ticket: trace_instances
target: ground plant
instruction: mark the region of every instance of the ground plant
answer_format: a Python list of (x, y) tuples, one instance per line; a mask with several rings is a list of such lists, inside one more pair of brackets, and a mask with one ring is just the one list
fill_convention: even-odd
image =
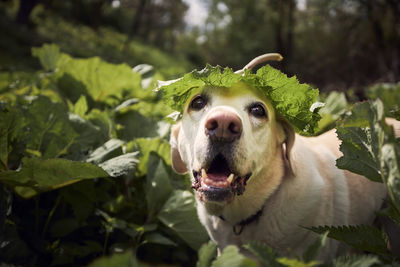
[[(125, 64), (111, 64), (97, 57), (87, 58), (75, 58), (62, 52), (57, 45), (48, 44), (41, 47), (32, 48), (32, 55), (42, 66), (40, 71), (8, 71), (0, 73), (0, 263), (15, 266), (151, 266), (155, 265), (192, 266), (258, 266), (257, 261), (265, 266), (391, 266), (400, 264), (397, 258), (388, 246), (389, 237), (379, 226), (356, 225), (335, 227), (322, 225), (308, 229), (318, 234), (314, 244), (306, 249), (302, 257), (281, 257), (265, 244), (252, 242), (243, 247), (227, 246), (217, 258), (216, 245), (210, 241), (198, 219), (188, 177), (175, 174), (172, 170), (168, 140), (170, 128), (174, 121), (167, 116), (174, 111), (163, 99), (162, 92), (155, 91), (157, 80), (164, 78), (157, 69), (149, 65), (129, 66)], [(368, 179), (386, 184), (389, 194), (385, 208), (378, 215), (400, 226), (400, 142), (385, 121), (386, 116), (400, 119), (400, 84), (379, 84), (365, 89), (370, 100), (360, 103), (348, 103), (344, 93), (333, 92), (317, 100), (325, 105), (318, 105), (320, 120), (313, 123), (318, 134), (336, 126), (344, 156), (337, 160), (337, 167), (363, 175)], [(318, 262), (318, 252), (328, 238), (333, 238), (354, 248), (361, 253), (336, 259), (331, 262)], [(272, 70), (279, 76), (292, 81), (277, 70)], [(249, 254), (244, 255), (239, 250), (247, 250)], [(208, 67), (214, 71), (222, 70)]]

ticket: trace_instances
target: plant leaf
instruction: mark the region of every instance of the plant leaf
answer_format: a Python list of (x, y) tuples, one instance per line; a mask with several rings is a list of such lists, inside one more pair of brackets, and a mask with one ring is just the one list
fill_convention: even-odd
[(278, 258), (277, 261), (281, 264), (285, 266), (292, 267), (311, 267), (320, 265), (320, 262), (313, 261), (311, 262), (305, 263), (297, 259), (282, 258)]
[(250, 251), (253, 255), (255, 255), (260, 262), (265, 266), (278, 267), (283, 266), (277, 260), (277, 255), (273, 249), (266, 245), (256, 241), (250, 241), (249, 243), (243, 246), (245, 248)]
[(116, 177), (125, 176), (133, 176), (135, 169), (136, 166), (138, 162), (137, 158), (138, 152), (134, 152), (130, 153), (127, 153), (110, 159), (98, 165), (100, 167), (107, 172), (109, 176), (116, 178)]
[(151, 153), (148, 162), (148, 169), (145, 188), (146, 192), (146, 198), (148, 210), (148, 217), (153, 218), (158, 212), (172, 193), (173, 189), (169, 180), (168, 172), (167, 173), (162, 159), (154, 153)]
[(217, 247), (215, 243), (211, 241), (209, 241), (209, 242), (202, 245), (198, 252), (198, 261), (196, 266), (199, 267), (209, 267), (217, 255)]
[(312, 231), (319, 234), (323, 234), (329, 231), (328, 237), (344, 242), (349, 245), (353, 247), (361, 250), (379, 254), (384, 255), (388, 254), (387, 247), (387, 236), (382, 232), (378, 229), (374, 227), (365, 225), (359, 225), (357, 226), (323, 226), (307, 228)]
[(91, 163), (98, 164), (114, 157), (121, 155), (123, 152), (123, 148), (122, 148), (125, 143), (124, 141), (117, 139), (110, 139), (105, 143), (101, 146), (95, 149), (89, 156), (86, 160), (86, 161)]
[(54, 44), (45, 44), (40, 48), (32, 48), (32, 55), (38, 58), (41, 64), (46, 71), (55, 71), (57, 66), (57, 63), (60, 58), (61, 55), (60, 50), (58, 46)]
[(352, 254), (354, 255), (349, 255), (336, 258), (333, 262), (333, 267), (368, 267), (381, 264), (381, 262), (376, 255), (362, 255)]
[(175, 232), (191, 247), (196, 250), (200, 248), (203, 243), (207, 241), (208, 236), (204, 228), (201, 224), (197, 216), (197, 212), (195, 206), (195, 200), (193, 195), (189, 191), (175, 190), (159, 212), (157, 218), (164, 224)]
[(385, 116), (393, 116), (392, 114), (400, 110), (400, 82), (396, 83), (381, 83), (373, 85), (367, 88), (366, 92), (367, 98), (375, 100), (379, 98), (384, 104)]
[(236, 246), (230, 245), (226, 247), (225, 247), (220, 256), (214, 261), (213, 261), (211, 266), (214, 267), (255, 267), (259, 264), (255, 261), (246, 257), (239, 253), (239, 249)]
[(343, 141), (339, 149), (343, 152), (343, 156), (337, 160), (337, 166), (342, 169), (346, 169), (358, 174), (365, 176), (370, 179), (377, 182), (382, 182), (383, 177), (381, 176), (380, 153), (385, 137), (383, 117), (383, 107), (382, 102), (378, 100), (372, 103), (370, 102), (366, 102), (354, 105), (352, 111), (344, 116), (338, 124), (337, 129), (338, 137)]
[(92, 267), (110, 267), (119, 266), (123, 267), (134, 266), (142, 266), (140, 265), (135, 265), (134, 262), (134, 255), (132, 251), (129, 250), (122, 253), (116, 253), (110, 256), (106, 257), (102, 257), (97, 259), (89, 265), (87, 266)]
[(57, 65), (58, 71), (54, 77), (61, 92), (74, 103), (83, 95), (85, 95), (90, 104), (94, 101), (104, 103), (113, 106), (118, 105), (125, 96), (131, 94), (132, 92), (141, 88), (141, 78), (139, 74), (135, 72), (126, 64), (121, 64), (117, 65), (108, 63), (97, 57), (86, 59), (75, 59), (63, 54), (63, 60), (59, 60)]
[(320, 251), (325, 245), (327, 237), (329, 233), (329, 231), (327, 231), (319, 236), (315, 242), (309, 246), (303, 254), (302, 257), (303, 261), (307, 263), (312, 262), (310, 261), (316, 260), (318, 256)]
[(0, 181), (8, 185), (13, 187), (16, 193), (25, 198), (29, 198), (41, 192), (53, 190), (76, 182), (85, 179), (103, 178), (108, 177), (108, 174), (101, 168), (89, 163), (77, 162), (64, 159), (54, 159), (44, 160), (36, 158), (24, 158), (22, 161), (22, 168), (18, 171), (10, 171), (0, 172)]

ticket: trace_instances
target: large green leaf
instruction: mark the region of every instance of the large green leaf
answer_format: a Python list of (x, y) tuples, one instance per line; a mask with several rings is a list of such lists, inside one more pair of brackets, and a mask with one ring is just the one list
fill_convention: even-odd
[(60, 50), (58, 46), (54, 44), (45, 44), (40, 48), (32, 48), (32, 55), (38, 58), (41, 64), (46, 71), (55, 71), (57, 67), (57, 63), (59, 60), (61, 55)]
[(132, 251), (129, 250), (122, 253), (116, 253), (110, 256), (106, 257), (104, 256), (98, 259), (97, 259), (88, 266), (91, 267), (123, 267), (138, 266), (142, 266), (140, 265), (134, 265), (135, 261), (137, 263), (135, 259), (134, 260), (134, 255)]
[(301, 261), (301, 260), (293, 258), (278, 258), (277, 261), (283, 265), (289, 267), (311, 267), (320, 265), (320, 262), (313, 261), (311, 262), (306, 263)]
[(358, 226), (338, 226), (340, 227), (329, 226), (311, 227), (310, 230), (319, 234), (323, 234), (329, 231), (328, 237), (344, 242), (349, 245), (353, 247), (361, 250), (379, 254), (384, 255), (388, 254), (387, 245), (387, 236), (382, 232), (378, 229), (374, 227), (365, 225), (360, 225)]
[(94, 150), (88, 157), (86, 160), (88, 162), (98, 164), (114, 157), (121, 155), (123, 152), (123, 147), (125, 143), (124, 141), (117, 139), (110, 139), (99, 147)]
[(387, 183), (389, 192), (391, 199), (394, 203), (395, 207), (400, 211), (400, 147), (393, 139), (391, 143), (386, 143), (382, 146), (381, 153), (381, 157), (382, 175)]
[(139, 159), (140, 161), (138, 166), (138, 170), (141, 175), (147, 174), (148, 160), (149, 162), (150, 152), (154, 152), (160, 156), (164, 160), (167, 165), (171, 166), (170, 146), (168, 142), (160, 138), (139, 138), (132, 142), (127, 144), (127, 151), (139, 150), (141, 155)]
[(264, 244), (254, 241), (250, 241), (249, 244), (244, 245), (244, 249), (245, 248), (251, 252), (252, 254), (256, 256), (259, 261), (264, 265), (262, 266), (280, 267), (283, 265), (278, 262), (277, 261), (277, 255), (273, 250), (273, 249)]
[(58, 71), (55, 76), (58, 86), (63, 93), (74, 103), (83, 95), (92, 101), (101, 102), (115, 107), (120, 101), (124, 99), (125, 95), (129, 95), (132, 91), (140, 89), (141, 78), (139, 74), (134, 72), (128, 65), (124, 64), (117, 65), (108, 63), (97, 57), (86, 59), (75, 59), (63, 54), (64, 60), (59, 60), (57, 65)]
[(112, 177), (117, 177), (124, 176), (133, 177), (136, 166), (138, 162), (137, 158), (138, 152), (134, 152), (130, 153), (127, 153), (110, 159), (98, 165), (104, 170)]
[(393, 116), (396, 111), (399, 111), (400, 107), (400, 83), (381, 83), (368, 87), (366, 93), (369, 99), (377, 99), (379, 98), (384, 104), (385, 114), (387, 116)]
[(358, 174), (363, 175), (374, 181), (378, 182), (382, 182), (381, 178), (380, 167), (379, 161), (376, 159), (375, 155), (372, 150), (372, 144), (367, 142), (371, 137), (371, 132), (369, 128), (349, 127), (344, 128), (337, 128), (337, 133), (339, 137), (342, 141), (340, 149), (344, 155), (341, 158), (337, 159), (337, 166), (342, 169), (345, 169)]
[(343, 156), (337, 160), (337, 166), (342, 169), (346, 169), (364, 176), (374, 181), (382, 182), (380, 160), (380, 151), (384, 141), (385, 135), (383, 127), (383, 104), (379, 101), (374, 102), (366, 102), (355, 105), (350, 113), (346, 114), (338, 124), (337, 130), (338, 136), (342, 141), (340, 149), (343, 153)]
[(27, 105), (29, 111), (25, 114), (25, 118), (28, 122), (31, 135), (27, 148), (35, 151), (41, 151), (43, 158), (51, 158), (60, 156), (66, 153), (69, 147), (79, 135), (74, 130), (69, 121), (67, 110), (63, 105), (51, 102), (49, 98), (43, 97), (39, 97)]
[(146, 189), (146, 197), (148, 212), (148, 217), (151, 218), (156, 215), (161, 208), (169, 197), (173, 190), (173, 189), (169, 180), (169, 176), (167, 172), (162, 159), (154, 153), (151, 153), (148, 162), (148, 168), (145, 191)]
[(195, 200), (193, 195), (189, 191), (175, 190), (162, 208), (157, 217), (164, 224), (171, 229), (191, 247), (196, 250), (200, 248), (203, 243), (207, 241), (208, 236), (204, 228), (201, 224), (197, 216), (197, 212), (195, 206)]
[(22, 166), (21, 170), (0, 172), (0, 181), (8, 185), (13, 187), (16, 193), (25, 198), (29, 198), (41, 192), (52, 190), (74, 183), (83, 179), (91, 179), (108, 177), (108, 174), (101, 168), (89, 163), (77, 162), (64, 159), (54, 159), (44, 160), (36, 158), (24, 158), (22, 161)]
[[(93, 123), (73, 113), (69, 113), (68, 116), (69, 122), (72, 127), (76, 133), (79, 133), (79, 135), (73, 139), (65, 152), (67, 152), (66, 157), (73, 160), (84, 160), (87, 156), (88, 151), (92, 150), (96, 147), (108, 140), (109, 136), (108, 134), (104, 134), (101, 128)], [(58, 138), (58, 135), (53, 137)]]
[(202, 245), (198, 252), (198, 261), (196, 266), (199, 267), (209, 267), (217, 255), (217, 246), (214, 242), (210, 241), (209, 242)]
[(25, 135), (25, 131), (23, 131), (26, 126), (26, 120), (25, 120), (21, 109), (17, 108), (13, 108), (10, 110), (0, 110), (0, 114), (1, 118), (0, 123), (0, 170), (6, 170), (10, 167), (9, 164), (9, 157), (13, 150), (15, 151), (22, 142), (21, 141), (26, 139)]
[(333, 262), (333, 267), (360, 267), (381, 266), (383, 266), (379, 264), (382, 264), (378, 257), (375, 255), (346, 255), (348, 256), (343, 256), (335, 259)]
[(177, 111), (182, 112), (183, 108), (193, 91), (208, 86), (217, 88), (224, 87), (231, 87), (240, 83), (244, 84), (234, 87), (238, 89), (248, 86), (262, 93), (266, 98), (270, 100), (276, 111), (284, 117), (299, 131), (303, 133), (313, 133), (315, 127), (320, 117), (317, 112), (318, 108), (314, 105), (317, 99), (318, 91), (305, 84), (300, 84), (295, 77), (288, 78), (286, 75), (268, 65), (259, 69), (255, 75), (248, 70), (243, 74), (234, 73), (229, 67), (223, 70), (219, 67), (214, 67), (207, 65), (202, 71), (193, 71), (187, 74), (182, 78), (178, 80), (165, 83), (161, 83), (159, 88), (163, 93), (164, 98), (167, 104)]
[(321, 119), (318, 123), (318, 130), (321, 132), (329, 129), (336, 121), (347, 109), (348, 104), (344, 93), (340, 92), (332, 91), (323, 101), (325, 105), (320, 109), (319, 114), (321, 115)]
[(212, 262), (212, 267), (254, 267), (259, 266), (257, 262), (249, 258), (247, 258), (239, 252), (239, 249), (235, 246), (232, 245), (225, 247), (221, 254), (216, 260)]

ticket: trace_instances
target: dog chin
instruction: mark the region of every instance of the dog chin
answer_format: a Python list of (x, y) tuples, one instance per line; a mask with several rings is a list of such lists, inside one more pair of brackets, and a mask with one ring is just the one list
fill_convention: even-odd
[(236, 195), (242, 195), (244, 192), (246, 187), (247, 181), (250, 177), (252, 173), (242, 176), (236, 175), (232, 173), (228, 176), (215, 176), (209, 175), (203, 170), (200, 172), (193, 171), (193, 180), (192, 187), (196, 192), (199, 199), (200, 200), (205, 203), (217, 203), (221, 204), (228, 203), (232, 201)]
[(197, 189), (197, 193), (198, 195), (200, 200), (204, 202), (228, 203), (232, 201), (235, 195), (235, 193), (230, 189), (232, 188), (223, 188), (211, 187), (203, 188), (204, 187)]

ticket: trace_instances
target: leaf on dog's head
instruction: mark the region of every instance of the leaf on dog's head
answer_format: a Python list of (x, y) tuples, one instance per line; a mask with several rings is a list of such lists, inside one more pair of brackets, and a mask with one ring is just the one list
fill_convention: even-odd
[(182, 112), (189, 98), (193, 92), (206, 86), (215, 87), (224, 87), (229, 88), (240, 82), (244, 83), (261, 92), (272, 104), (277, 112), (291, 123), (297, 131), (306, 134), (312, 134), (320, 117), (318, 113), (318, 108), (312, 110), (311, 108), (317, 100), (318, 90), (312, 88), (306, 84), (300, 84), (295, 77), (289, 78), (278, 70), (268, 65), (261, 68), (255, 74), (247, 69), (243, 74), (235, 73), (232, 69), (228, 68), (223, 69), (218, 66), (215, 67), (208, 65), (201, 71), (195, 70), (185, 75), (180, 79), (171, 82), (166, 85), (160, 85), (159, 90), (163, 92), (164, 101), (175, 110)]

